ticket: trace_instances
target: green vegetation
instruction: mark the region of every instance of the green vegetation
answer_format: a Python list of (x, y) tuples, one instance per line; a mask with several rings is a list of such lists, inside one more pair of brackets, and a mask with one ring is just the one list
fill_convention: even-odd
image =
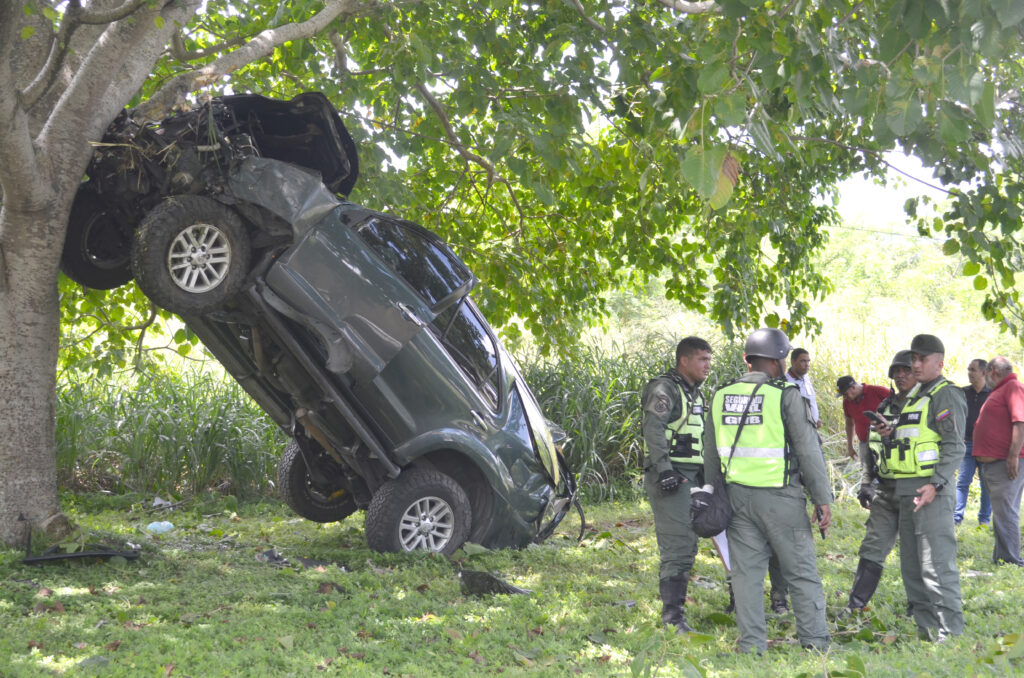
[[(366, 549), (359, 514), (341, 523), (321, 526), (294, 517), (276, 501), (237, 502), (210, 496), (198, 497), (171, 510), (146, 509), (139, 497), (64, 497), (64, 509), (83, 529), (67, 546), (73, 549), (83, 542), (141, 545), (142, 558), (129, 562), (21, 565), (22, 552), (0, 551), (0, 675), (12, 678), (59, 674), (113, 676), (222, 676), (345, 675), (464, 676), (469, 674), (551, 676), (818, 676), (923, 675), (935, 676), (1020, 675), (1017, 617), (1017, 569), (990, 564), (991, 533), (966, 523), (959, 529), (961, 575), (967, 619), (967, 635), (940, 646), (917, 641), (913, 622), (903, 616), (905, 601), (894, 553), (869, 612), (833, 628), (835, 643), (825, 657), (796, 647), (792, 613), (769, 620), (770, 650), (761, 658), (733, 654), (737, 628), (722, 611), (727, 602), (723, 570), (708, 541), (702, 541), (690, 593), (689, 618), (700, 634), (685, 638), (660, 630), (656, 586), (658, 559), (649, 510), (645, 502), (609, 502), (588, 506), (590, 528), (581, 546), (572, 537), (579, 528), (575, 516), (546, 544), (517, 551), (458, 554), (465, 569), (492, 571), (515, 585), (534, 590), (532, 595), (473, 598), (460, 593), (456, 564), (426, 554), (380, 555)], [(842, 607), (852, 579), (865, 512), (849, 499), (837, 506), (835, 526), (817, 547), (830, 618)], [(295, 567), (278, 567), (256, 559), (273, 548)], [(176, 528), (159, 536), (145, 532), (146, 524), (168, 519)], [(324, 561), (299, 567), (300, 557)]]
[(121, 374), (105, 379), (89, 379), (78, 373), (67, 373), (58, 388), (57, 425), (58, 476), (63, 487), (81, 491), (131, 492), (173, 494), (196, 494), (215, 487), (234, 495), (248, 495), (268, 491), (285, 438), (283, 433), (253, 402), (236, 383), (219, 371), (205, 372), (189, 369), (176, 373), (152, 367), (141, 373)]

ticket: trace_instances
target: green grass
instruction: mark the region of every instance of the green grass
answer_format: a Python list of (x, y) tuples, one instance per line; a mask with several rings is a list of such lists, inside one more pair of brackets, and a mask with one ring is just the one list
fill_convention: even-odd
[[(126, 676), (305, 676), (319, 673), (356, 676), (581, 675), (741, 676), (852, 675), (847, 667), (863, 665), (871, 676), (924, 676), (1019, 675), (1021, 666), (994, 655), (1003, 635), (1018, 632), (1019, 571), (990, 564), (991, 533), (966, 525), (959, 529), (967, 634), (941, 646), (918, 642), (913, 622), (901, 616), (905, 602), (895, 553), (891, 557), (869, 615), (833, 629), (836, 641), (825, 657), (795, 647), (792, 615), (769, 620), (769, 636), (774, 646), (760, 659), (733, 653), (737, 630), (720, 612), (727, 602), (723, 571), (708, 542), (702, 540), (687, 612), (699, 635), (680, 638), (659, 628), (656, 583), (659, 559), (646, 502), (608, 502), (587, 506), (591, 527), (581, 546), (570, 537), (579, 523), (569, 523), (543, 546), (466, 557), (464, 567), (498, 572), (511, 583), (534, 590), (532, 596), (463, 597), (454, 566), (446, 559), (425, 554), (380, 555), (366, 550), (360, 513), (339, 524), (321, 526), (296, 518), (276, 501), (236, 502), (207, 494), (170, 511), (152, 512), (130, 497), (65, 496), (65, 509), (82, 528), (84, 541), (141, 545), (143, 557), (131, 563), (21, 565), (22, 553), (0, 550), (0, 676), (81, 675)], [(853, 575), (865, 512), (848, 499), (836, 507), (834, 528), (817, 547), (830, 618), (842, 607)], [(299, 556), (337, 563), (345, 568), (281, 568), (258, 562), (255, 555), (272, 547), (292, 560)], [(167, 519), (176, 525), (172, 532), (156, 536), (143, 531), (148, 522)]]

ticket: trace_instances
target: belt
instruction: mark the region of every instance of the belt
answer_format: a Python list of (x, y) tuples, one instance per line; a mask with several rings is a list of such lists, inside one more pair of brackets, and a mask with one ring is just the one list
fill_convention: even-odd
[(987, 464), (988, 463), (993, 463), (999, 461), (1003, 461), (1003, 459), (991, 457), (981, 456), (974, 456), (977, 463)]

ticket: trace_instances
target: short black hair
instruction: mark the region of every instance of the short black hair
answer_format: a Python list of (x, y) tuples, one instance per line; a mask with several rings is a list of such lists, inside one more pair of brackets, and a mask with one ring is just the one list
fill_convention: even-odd
[(970, 362), (980, 371), (985, 371), (988, 365), (988, 361), (980, 358), (975, 359)]
[(807, 350), (803, 348), (794, 348), (790, 354), (790, 358), (791, 362), (796, 360), (802, 355), (808, 354)]
[(710, 344), (705, 340), (695, 336), (689, 336), (682, 339), (678, 344), (676, 348), (676, 364), (683, 357), (688, 357), (699, 351), (713, 352)]

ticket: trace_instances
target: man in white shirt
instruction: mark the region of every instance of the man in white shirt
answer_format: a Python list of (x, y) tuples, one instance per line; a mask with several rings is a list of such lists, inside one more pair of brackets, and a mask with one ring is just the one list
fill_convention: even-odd
[(808, 404), (811, 419), (818, 429), (822, 424), (820, 417), (814, 389), (809, 376), (810, 360), (808, 350), (801, 348), (794, 348), (790, 356), (790, 367), (785, 376), (787, 381), (798, 386), (802, 395)]

